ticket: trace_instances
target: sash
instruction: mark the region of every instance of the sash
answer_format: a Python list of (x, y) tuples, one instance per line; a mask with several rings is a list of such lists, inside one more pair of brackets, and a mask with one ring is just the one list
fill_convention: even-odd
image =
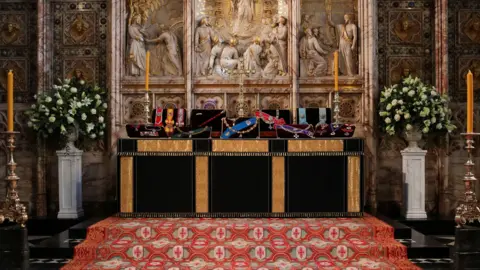
[(342, 25), (342, 38), (349, 43), (352, 44), (353, 42), (349, 37), (347, 32), (346, 31), (346, 25)]
[(224, 110), (222, 111), (216, 115), (202, 123), (202, 124), (199, 125), (199, 127), (201, 127), (205, 125), (206, 125), (222, 115), (222, 114), (226, 112)]
[(301, 129), (288, 125), (278, 125), (277, 128), (279, 128), (288, 132), (291, 133), (295, 134), (294, 137), (297, 138), (299, 137), (298, 134), (303, 134), (311, 138), (314, 138), (314, 132), (311, 131), (312, 126), (310, 125), (305, 129)]
[[(278, 125), (284, 125), (286, 124), (284, 119), (282, 118), (278, 118), (279, 112), (277, 109), (277, 117), (274, 117), (268, 114), (261, 111), (256, 111), (255, 114), (256, 117), (261, 119), (266, 123), (272, 125), (273, 123), (273, 128), (274, 128)], [(272, 129), (271, 125), (270, 128), (271, 129)]]
[(299, 108), (299, 124), (302, 125), (308, 125), (307, 119), (306, 116), (306, 109), (304, 108)]
[(197, 135), (207, 131), (210, 131), (211, 133), (212, 128), (210, 127), (206, 127), (193, 130), (189, 131), (190, 132), (185, 132), (180, 129), (177, 126), (176, 130), (180, 132), (172, 136), (172, 138), (183, 138), (187, 137), (190, 138), (194, 135)]
[(319, 120), (318, 124), (326, 124), (327, 120), (327, 112), (326, 108), (319, 108)]
[(156, 108), (155, 119), (154, 125), (155, 127), (159, 127), (163, 126), (163, 108), (159, 107)]
[(252, 127), (254, 128), (257, 124), (257, 119), (258, 118), (254, 117), (242, 122), (241, 122), (237, 124), (232, 127), (227, 128), (227, 130), (221, 135), (221, 139), (229, 139), (230, 137), (246, 128), (254, 126)]
[(177, 126), (179, 127), (183, 127), (185, 123), (184, 124), (185, 116), (185, 109), (184, 109), (181, 108), (177, 110)]

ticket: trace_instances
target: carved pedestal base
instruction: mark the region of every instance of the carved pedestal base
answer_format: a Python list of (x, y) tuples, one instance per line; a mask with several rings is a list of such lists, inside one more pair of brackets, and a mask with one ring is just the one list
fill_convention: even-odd
[(403, 166), (404, 188), (406, 207), (405, 215), (407, 219), (423, 219), (427, 218), (425, 207), (425, 158), (427, 151), (416, 148), (409, 148), (411, 147), (401, 150)]
[(82, 159), (83, 151), (79, 150), (74, 147), (69, 147), (69, 149), (65, 149), (57, 152), (59, 172), (59, 206), (60, 210), (58, 214), (58, 219), (76, 219), (83, 216), (84, 212), (82, 206)]

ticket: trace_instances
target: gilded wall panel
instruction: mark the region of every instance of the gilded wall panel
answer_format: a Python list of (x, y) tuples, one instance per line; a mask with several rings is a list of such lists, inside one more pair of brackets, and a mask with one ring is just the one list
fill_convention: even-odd
[(388, 69), (389, 73), (388, 78), (388, 85), (392, 85), (400, 83), (406, 77), (410, 76), (414, 77), (418, 77), (424, 80), (424, 69), (420, 68), (423, 67), (424, 58), (420, 57), (397, 56), (393, 56), (388, 58)]
[(195, 95), (195, 109), (225, 109), (226, 104), (224, 98), (225, 100), (225, 95), (217, 94), (201, 94), (199, 95)]
[(35, 77), (36, 71), (36, 23), (37, 25), (36, 3), (32, 3), (27, 1), (20, 1), (13, 3), (2, 1), (0, 3), (0, 103), (6, 102), (6, 93), (5, 93), (8, 70), (13, 70), (15, 77), (15, 89), (16, 93), (14, 98), (16, 103), (26, 103), (31, 102), (36, 91), (36, 81)]
[[(475, 89), (480, 88), (480, 51), (477, 49), (480, 44), (480, 1), (449, 1), (448, 18), (448, 41), (449, 57), (448, 62), (449, 68), (448, 73), (449, 89), (449, 93), (455, 101), (463, 102), (466, 101), (466, 75), (470, 69), (474, 76), (474, 85)], [(480, 100), (480, 96), (475, 95), (476, 101)]]
[(65, 78), (78, 77), (95, 84), (106, 85), (107, 71), (106, 65), (107, 23), (107, 6), (106, 1), (96, 1), (68, 2), (56, 1), (51, 3), (53, 20), (53, 79), (55, 83), (58, 78)]
[(412, 44), (421, 45), (423, 40), (422, 36), (423, 30), (422, 31), (423, 23), (423, 14), (422, 10), (393, 10), (389, 12), (389, 44)]
[(403, 78), (410, 76), (415, 77), (419, 77), (428, 83), (433, 83), (434, 40), (433, 27), (434, 19), (433, 4), (434, 0), (398, 1), (378, 1), (378, 75), (380, 88), (401, 82)]

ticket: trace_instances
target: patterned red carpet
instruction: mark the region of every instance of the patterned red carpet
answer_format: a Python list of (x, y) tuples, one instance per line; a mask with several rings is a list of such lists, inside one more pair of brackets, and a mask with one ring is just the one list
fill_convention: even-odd
[(253, 219), (159, 218), (144, 218), (126, 219), (110, 217), (90, 227), (86, 240), (75, 248), (75, 258), (62, 269), (123, 269), (127, 270), (148, 269), (305, 269), (346, 269), (350, 270), (371, 269), (419, 269), (407, 260), (406, 247), (394, 241), (393, 228), (374, 217), (367, 216), (362, 218), (271, 219)]

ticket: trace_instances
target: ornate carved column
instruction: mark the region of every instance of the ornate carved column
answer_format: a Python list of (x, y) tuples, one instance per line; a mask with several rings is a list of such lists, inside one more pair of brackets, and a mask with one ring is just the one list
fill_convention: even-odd
[[(435, 85), (438, 91), (445, 94), (448, 90), (448, 83), (449, 85), (448, 76), (448, 26), (448, 0), (435, 0), (435, 67)], [(443, 216), (448, 216), (450, 213), (450, 204), (448, 199), (449, 173), (449, 160), (448, 151), (449, 143), (446, 143), (446, 148), (438, 148), (438, 159), (439, 171), (438, 175), (439, 197), (438, 204), (439, 214)]]
[(193, 102), (194, 98), (193, 91), (193, 73), (191, 68), (193, 63), (193, 46), (192, 48), (193, 40), (193, 34), (195, 30), (195, 25), (194, 14), (194, 3), (190, 0), (184, 0), (184, 16), (185, 26), (184, 33), (185, 31), (184, 45), (185, 59), (184, 63), (185, 85), (186, 94), (187, 116), (187, 120), (190, 124), (190, 115), (193, 108)]
[(377, 142), (375, 122), (376, 117), (376, 101), (378, 97), (378, 78), (377, 39), (378, 35), (377, 18), (377, 0), (359, 0), (359, 14), (361, 14), (361, 30), (362, 36), (360, 62), (360, 71), (364, 78), (364, 102), (365, 106), (364, 121), (364, 127), (366, 146), (366, 163), (365, 167), (368, 168), (366, 178), (368, 194), (368, 203), (374, 212), (377, 206), (376, 192), (377, 186), (376, 176), (377, 158)]
[(436, 78), (435, 83), (436, 87), (439, 91), (443, 93), (448, 91), (448, 0), (435, 0), (435, 43), (435, 70)]
[(298, 31), (300, 23), (301, 15), (301, 1), (296, 0), (292, 0), (291, 7), (291, 28), (290, 41), (289, 48), (291, 48), (290, 52), (291, 58), (291, 66), (289, 67), (292, 78), (291, 91), (291, 105), (293, 117), (293, 121), (297, 122), (296, 108), (299, 107), (298, 99), (299, 97), (299, 84), (298, 80), (299, 74), (299, 57), (298, 46), (299, 42), (298, 37)]
[[(46, 0), (38, 0), (37, 3), (37, 92), (40, 93), (49, 89), (52, 83), (51, 64), (51, 60), (53, 47), (51, 43), (52, 39), (51, 22), (51, 16), (50, 1)], [(37, 177), (35, 202), (36, 206), (36, 216), (41, 217), (47, 216), (47, 189), (45, 173), (45, 143), (43, 138), (37, 137), (37, 152), (36, 173)]]

